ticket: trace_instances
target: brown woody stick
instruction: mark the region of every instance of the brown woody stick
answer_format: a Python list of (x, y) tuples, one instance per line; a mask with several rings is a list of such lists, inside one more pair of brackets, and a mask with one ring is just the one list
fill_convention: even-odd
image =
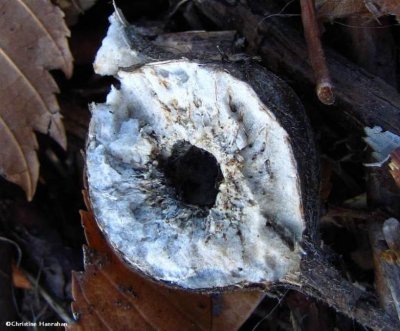
[[(264, 64), (271, 70), (292, 83), (298, 93), (310, 96), (310, 88), (314, 83), (313, 71), (310, 65), (304, 60), (308, 55), (304, 41), (297, 29), (292, 26), (290, 20), (269, 16), (280, 11), (282, 6), (275, 1), (259, 1), (253, 0), (250, 7), (245, 0), (233, 2), (218, 0), (194, 0), (196, 8), (218, 26), (225, 29), (235, 29), (245, 37), (248, 44), (248, 49), (261, 56)], [(375, 76), (369, 73), (331, 49), (325, 48), (326, 58), (335, 87), (335, 95), (336, 101), (329, 113), (343, 128), (352, 132), (356, 129), (361, 129), (365, 126), (372, 126), (377, 125), (396, 134), (400, 134), (400, 95), (394, 88)], [(256, 2), (263, 8), (262, 15), (253, 8)], [(322, 106), (317, 108), (323, 112), (326, 107)]]
[(316, 80), (316, 92), (318, 97), (321, 102), (327, 105), (331, 105), (335, 102), (335, 97), (333, 93), (333, 86), (327, 66), (323, 49), (321, 44), (319, 27), (317, 22), (314, 3), (314, 0), (300, 0), (301, 7), (302, 19), (304, 30), (304, 35), (307, 43), (309, 56)]

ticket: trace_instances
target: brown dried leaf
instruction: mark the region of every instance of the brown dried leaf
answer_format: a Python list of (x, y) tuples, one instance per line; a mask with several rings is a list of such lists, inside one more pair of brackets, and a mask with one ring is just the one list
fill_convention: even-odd
[(398, 187), (400, 187), (400, 147), (399, 147), (391, 152), (391, 159), (389, 164), (390, 172)]
[(18, 288), (27, 289), (32, 289), (32, 285), (22, 270), (14, 263), (12, 265), (12, 276), (13, 286)]
[[(248, 290), (240, 292), (227, 292), (220, 296), (220, 303), (218, 304), (221, 309), (220, 314), (213, 314), (211, 331), (230, 330), (237, 330), (244, 323), (261, 301), (265, 297), (263, 293), (256, 291), (251, 291)], [(215, 306), (215, 301), (213, 301), (214, 306)], [(213, 312), (216, 312), (214, 307)]]
[(363, 15), (368, 14), (368, 10), (366, 9), (365, 4), (363, 0), (317, 0), (316, 3), (317, 14), (319, 18), (326, 20), (333, 20), (337, 18), (341, 18), (348, 17), (354, 15)]
[(83, 211), (81, 215), (89, 248), (84, 249), (85, 272), (73, 273), (73, 295), (75, 301), (72, 306), (74, 312), (79, 318), (77, 324), (68, 326), (66, 330), (159, 330), (172, 331), (176, 330), (233, 331), (239, 328), (259, 303), (263, 296), (260, 292), (251, 291), (227, 293), (222, 295), (201, 294), (169, 288), (152, 281), (126, 267), (110, 248), (97, 226), (92, 213)]
[(0, 69), (1, 73), (0, 80), (0, 138), (2, 142), (2, 148), (0, 154), (0, 171), (8, 180), (17, 184), (24, 189), (29, 200), (33, 198), (39, 173), (39, 164), (35, 150), (38, 146), (33, 130), (50, 134), (62, 147), (66, 147), (66, 139), (58, 104), (54, 94), (58, 92), (58, 88), (52, 77), (47, 70), (61, 68), (68, 77), (72, 72), (72, 57), (69, 50), (66, 38), (70, 34), (63, 20), (63, 13), (59, 8), (51, 4), (49, 0), (1, 0), (0, 5)]
[(376, 19), (385, 15), (393, 15), (400, 17), (400, 0), (326, 0), (317, 0), (316, 5), (318, 17), (327, 20), (331, 20), (353, 16), (362, 17), (366, 19)]
[(374, 17), (378, 17), (386, 15), (392, 15), (396, 16), (399, 21), (400, 15), (400, 0), (364, 0), (365, 4), (368, 9), (374, 16)]

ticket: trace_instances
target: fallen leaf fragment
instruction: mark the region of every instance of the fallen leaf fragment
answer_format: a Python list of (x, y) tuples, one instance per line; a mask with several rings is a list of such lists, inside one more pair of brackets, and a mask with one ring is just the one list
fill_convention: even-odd
[(14, 263), (12, 265), (12, 278), (14, 287), (25, 289), (32, 289), (32, 285), (22, 270)]
[(49, 0), (1, 0), (0, 5), (0, 70), (2, 74), (0, 78), (0, 138), (2, 142), (2, 148), (0, 154), (0, 173), (10, 181), (19, 185), (24, 189), (29, 200), (33, 198), (39, 173), (39, 164), (35, 150), (38, 146), (34, 131), (47, 133), (63, 147), (66, 147), (66, 139), (58, 104), (54, 94), (58, 92), (58, 88), (54, 80), (47, 70), (56, 69), (62, 69), (67, 76), (72, 75), (72, 57), (68, 48), (67, 39), (69, 32), (63, 20), (63, 12), (57, 7), (51, 4)]
[(398, 187), (400, 187), (400, 147), (397, 148), (391, 152), (390, 157), (391, 155), (391, 160), (389, 164), (390, 172)]
[(331, 21), (335, 19), (340, 18), (348, 17), (354, 15), (366, 15), (369, 13), (367, 9), (363, 0), (317, 0), (316, 5), (318, 17), (327, 20)]
[(400, 4), (399, 0), (328, 0), (317, 0), (316, 5), (318, 13), (318, 17), (322, 19), (331, 21), (338, 18), (344, 18), (352, 16), (356, 16), (367, 19), (365, 20), (377, 19), (382, 16), (389, 15), (395, 15), (399, 20), (400, 14)]
[(398, 0), (364, 0), (365, 4), (365, 5), (375, 18), (378, 18), (385, 15), (395, 15), (398, 21), (400, 17), (400, 1)]
[(163, 330), (168, 331), (179, 330), (230, 331), (237, 330), (256, 307), (264, 295), (254, 291), (236, 292), (221, 294), (202, 294), (169, 288), (149, 280), (127, 268), (111, 249), (98, 228), (92, 214), (88, 211), (81, 214), (87, 240), (89, 247), (84, 247), (85, 272), (73, 273), (73, 296), (75, 301), (72, 305), (74, 313), (78, 318), (77, 324), (67, 326), (67, 330)]

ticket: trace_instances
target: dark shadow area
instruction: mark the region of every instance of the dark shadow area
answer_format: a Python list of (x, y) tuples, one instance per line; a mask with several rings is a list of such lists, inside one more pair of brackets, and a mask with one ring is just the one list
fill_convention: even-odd
[(212, 154), (185, 141), (174, 144), (172, 155), (167, 159), (160, 162), (164, 172), (171, 185), (175, 188), (178, 196), (185, 203), (202, 207), (212, 207), (215, 203), (218, 192), (219, 185), (223, 179), (223, 176), (219, 165), (216, 159)]

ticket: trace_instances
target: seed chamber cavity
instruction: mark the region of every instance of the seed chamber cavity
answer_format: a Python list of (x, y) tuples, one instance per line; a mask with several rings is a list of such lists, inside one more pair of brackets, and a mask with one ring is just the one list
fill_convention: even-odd
[(212, 154), (205, 150), (197, 147), (186, 141), (179, 141), (173, 146), (171, 155), (168, 158), (160, 160), (160, 165), (167, 179), (167, 184), (173, 187), (179, 200), (187, 204), (203, 208), (212, 208), (215, 204), (216, 198), (219, 191), (219, 185), (224, 179), (219, 165), (216, 159)]

